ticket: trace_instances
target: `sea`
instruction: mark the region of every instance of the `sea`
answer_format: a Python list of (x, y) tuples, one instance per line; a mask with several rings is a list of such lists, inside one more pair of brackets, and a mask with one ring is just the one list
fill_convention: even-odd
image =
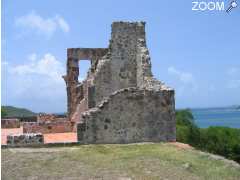
[(194, 117), (195, 122), (198, 126), (202, 128), (206, 128), (210, 126), (221, 126), (235, 128), (240, 128), (240, 109), (238, 108), (198, 108), (194, 109), (191, 109), (192, 113)]

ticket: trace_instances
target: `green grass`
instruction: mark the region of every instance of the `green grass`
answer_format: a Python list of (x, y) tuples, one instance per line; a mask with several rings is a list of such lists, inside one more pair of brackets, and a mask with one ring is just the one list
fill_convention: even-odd
[(145, 144), (115, 145), (84, 145), (71, 147), (45, 148), (36, 148), (2, 149), (2, 178), (7, 180), (22, 179), (68, 179), (126, 179), (144, 179), (148, 180), (169, 179), (192, 179), (214, 179), (218, 180), (223, 179), (240, 179), (240, 168), (232, 165), (232, 164), (225, 160), (217, 160), (212, 158), (208, 155), (195, 150), (186, 150), (177, 148), (171, 144), (161, 143), (154, 144), (150, 143)]

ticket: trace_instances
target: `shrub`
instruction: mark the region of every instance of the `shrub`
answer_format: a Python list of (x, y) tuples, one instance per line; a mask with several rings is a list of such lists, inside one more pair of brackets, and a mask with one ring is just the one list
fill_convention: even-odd
[(240, 162), (240, 129), (236, 129), (227, 127), (210, 127), (205, 129), (201, 129), (200, 148), (209, 152), (221, 155), (226, 157), (237, 161)]
[(189, 144), (196, 148), (212, 153), (221, 155), (226, 157), (227, 158), (232, 159), (240, 163), (240, 129), (231, 128), (227, 127), (216, 127), (202, 128), (198, 128), (194, 121), (194, 118), (190, 110), (181, 110), (176, 112), (177, 141)]
[(183, 142), (186, 143), (197, 146), (199, 143), (200, 137), (200, 133), (199, 129), (195, 123), (194, 120), (194, 118), (190, 110), (182, 110), (176, 112), (176, 116), (177, 132), (177, 141)]

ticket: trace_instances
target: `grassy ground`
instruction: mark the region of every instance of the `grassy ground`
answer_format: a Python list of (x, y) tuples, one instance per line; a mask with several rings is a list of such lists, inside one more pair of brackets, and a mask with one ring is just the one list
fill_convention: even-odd
[(64, 180), (87, 179), (104, 179), (114, 180), (112, 179), (127, 180), (137, 179), (144, 180), (152, 180), (167, 179), (172, 180), (177, 179), (190, 180), (199, 179), (212, 179), (216, 180), (227, 179), (240, 179), (240, 168), (224, 160), (214, 159), (208, 155), (195, 150), (178, 148), (170, 144), (160, 143), (154, 144), (148, 143), (146, 144), (116, 145), (86, 145), (70, 147), (46, 148), (28, 148), (2, 149), (2, 179), (5, 180), (39, 179), (43, 180), (48, 179)]

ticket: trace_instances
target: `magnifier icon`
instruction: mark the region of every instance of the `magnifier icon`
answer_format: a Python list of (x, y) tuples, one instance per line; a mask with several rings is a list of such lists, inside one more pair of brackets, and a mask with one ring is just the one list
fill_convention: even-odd
[(230, 4), (229, 8), (225, 11), (228, 13), (232, 10), (232, 9), (237, 7), (238, 5), (236, 0), (233, 0)]

